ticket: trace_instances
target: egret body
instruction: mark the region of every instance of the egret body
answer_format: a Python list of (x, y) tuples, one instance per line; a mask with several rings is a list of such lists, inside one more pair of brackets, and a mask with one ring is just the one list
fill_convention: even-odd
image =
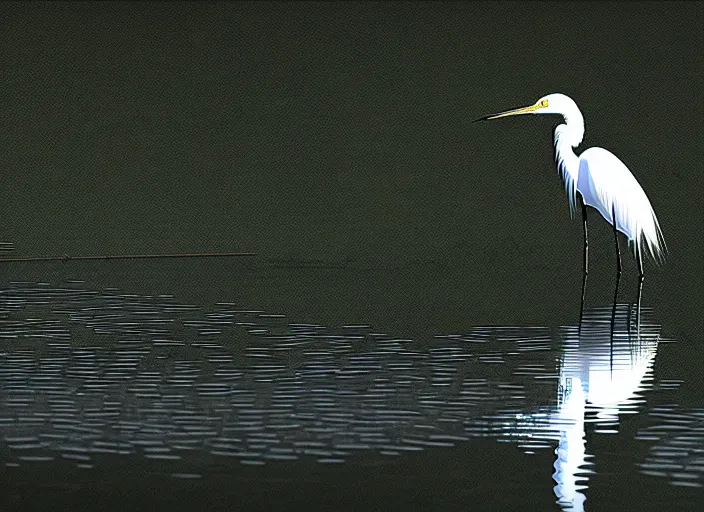
[(596, 147), (587, 149), (578, 156), (573, 151), (582, 142), (585, 130), (584, 119), (575, 102), (568, 96), (557, 93), (545, 96), (532, 105), (489, 115), (475, 121), (482, 121), (523, 114), (554, 114), (563, 116), (564, 123), (557, 126), (554, 132), (554, 148), (555, 162), (568, 196), (571, 216), (574, 216), (578, 201), (581, 205), (584, 231), (584, 274), (586, 279), (588, 266), (587, 206), (594, 208), (613, 226), (617, 255), (617, 276), (621, 274), (621, 263), (617, 232), (625, 234), (633, 250), (638, 263), (640, 282), (643, 277), (642, 255), (645, 250), (656, 261), (662, 260), (666, 250), (664, 239), (654, 211), (647, 196), (633, 175), (622, 161), (606, 149)]

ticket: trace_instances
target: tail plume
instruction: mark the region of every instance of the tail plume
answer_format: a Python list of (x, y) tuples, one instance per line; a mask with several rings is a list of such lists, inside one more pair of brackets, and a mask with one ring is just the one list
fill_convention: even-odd
[(637, 250), (640, 251), (646, 246), (650, 255), (654, 261), (660, 264), (664, 263), (668, 256), (668, 252), (664, 237), (655, 213), (651, 207), (649, 218), (645, 225), (641, 225), (638, 233), (637, 244)]

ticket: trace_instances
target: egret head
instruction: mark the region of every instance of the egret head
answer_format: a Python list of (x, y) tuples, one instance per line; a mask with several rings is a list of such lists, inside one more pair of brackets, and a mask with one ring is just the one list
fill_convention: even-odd
[(516, 108), (485, 116), (474, 121), (490, 120), (505, 117), (524, 114), (559, 114), (566, 118), (576, 113), (579, 113), (579, 109), (574, 101), (565, 94), (555, 93), (544, 96), (532, 105)]

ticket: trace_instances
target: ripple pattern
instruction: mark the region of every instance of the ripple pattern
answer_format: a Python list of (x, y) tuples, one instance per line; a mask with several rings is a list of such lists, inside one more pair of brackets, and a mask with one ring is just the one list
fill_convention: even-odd
[[(63, 460), (87, 470), (109, 457), (141, 457), (161, 462), (177, 478), (197, 478), (206, 464), (225, 459), (257, 464), (311, 457), (324, 464), (341, 463), (357, 451), (372, 450), (391, 457), (429, 448), (444, 448), (479, 436), (517, 443), (525, 452), (554, 447), (564, 438), (564, 427), (575, 419), (558, 415), (560, 376), (578, 360), (570, 355), (590, 345), (569, 326), (558, 332), (545, 327), (475, 327), (469, 333), (441, 335), (428, 343), (391, 337), (361, 324), (330, 328), (313, 324), (289, 322), (285, 317), (225, 304), (208, 307), (178, 303), (171, 295), (145, 296), (123, 293), (118, 289), (85, 290), (79, 281), (56, 287), (47, 284), (15, 283), (0, 292), (0, 455), (7, 468)], [(643, 336), (657, 339), (656, 326), (643, 322)], [(602, 357), (595, 342), (591, 344), (595, 357)], [(599, 329), (604, 311), (595, 312)]]

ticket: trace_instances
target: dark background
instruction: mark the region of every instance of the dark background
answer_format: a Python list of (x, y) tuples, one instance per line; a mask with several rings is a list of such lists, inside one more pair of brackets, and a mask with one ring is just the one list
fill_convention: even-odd
[[(559, 118), (528, 116), (478, 124), (469, 121), (491, 112), (531, 103), (547, 93), (562, 92), (576, 100), (587, 122), (584, 146), (607, 147), (626, 163), (646, 191), (658, 215), (671, 256), (661, 269), (647, 262), (643, 304), (654, 309), (666, 335), (681, 342), (679, 352), (658, 364), (690, 382), (689, 401), (701, 405), (702, 318), (703, 58), (704, 3), (437, 3), (31, 3), (0, 4), (0, 240), (14, 242), (13, 256), (86, 255), (207, 251), (252, 251), (257, 256), (245, 259), (35, 264), (2, 264), (0, 275), (4, 280), (59, 280), (68, 277), (137, 292), (172, 293), (180, 299), (213, 303), (225, 299), (306, 321), (328, 324), (365, 323), (390, 334), (419, 338), (485, 324), (561, 325), (575, 323), (579, 313), (582, 239), (581, 223), (570, 220), (567, 200), (552, 161), (552, 130)], [(589, 304), (604, 305), (612, 300), (615, 258), (610, 227), (592, 210)], [(635, 266), (627, 256), (621, 293), (624, 300), (635, 296)]]

